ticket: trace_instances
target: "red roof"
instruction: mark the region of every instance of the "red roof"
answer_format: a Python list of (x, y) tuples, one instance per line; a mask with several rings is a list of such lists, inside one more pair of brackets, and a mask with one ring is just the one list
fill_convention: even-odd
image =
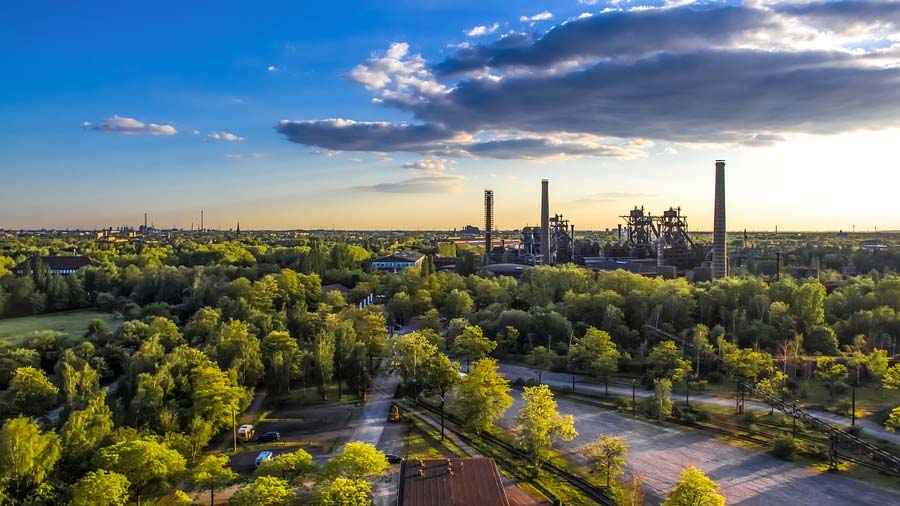
[(493, 460), (488, 458), (463, 459), (403, 460), (401, 471), (398, 506), (510, 506), (500, 479), (499, 472)]

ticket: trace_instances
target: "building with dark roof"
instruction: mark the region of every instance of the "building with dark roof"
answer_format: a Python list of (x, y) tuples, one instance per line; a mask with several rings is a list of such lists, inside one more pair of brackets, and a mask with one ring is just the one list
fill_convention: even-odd
[(399, 490), (397, 506), (510, 506), (498, 469), (493, 459), (487, 458), (473, 458), (469, 459), (450, 459), (404, 460), (401, 466)]
[[(73, 274), (83, 267), (94, 265), (94, 262), (89, 258), (85, 256), (46, 256), (39, 259), (48, 266), (50, 274), (65, 275)], [(32, 272), (32, 261), (34, 260), (30, 259), (16, 266), (15, 273), (18, 276), (30, 275)]]
[(372, 261), (372, 266), (376, 269), (383, 271), (397, 272), (404, 269), (411, 268), (420, 268), (425, 257), (422, 253), (410, 251), (405, 251), (396, 253), (376, 259)]

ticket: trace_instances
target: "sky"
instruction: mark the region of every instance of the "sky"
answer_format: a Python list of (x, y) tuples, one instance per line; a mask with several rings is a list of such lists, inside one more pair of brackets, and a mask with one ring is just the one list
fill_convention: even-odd
[(729, 230), (900, 230), (900, 156), (900, 1), (480, 0), (422, 0), (303, 2), (66, 2), (33, 0), (0, 4), (0, 228), (92, 228), (142, 224), (144, 212), (158, 228), (197, 226), (203, 208), (206, 227), (254, 229), (322, 228), (436, 230), (482, 224), (483, 189), (494, 189), (497, 227), (514, 229), (539, 223), (540, 179), (550, 179), (551, 212), (566, 215), (579, 230), (611, 228), (636, 204), (655, 214), (679, 205), (695, 230), (712, 228), (714, 160), (725, 159)]

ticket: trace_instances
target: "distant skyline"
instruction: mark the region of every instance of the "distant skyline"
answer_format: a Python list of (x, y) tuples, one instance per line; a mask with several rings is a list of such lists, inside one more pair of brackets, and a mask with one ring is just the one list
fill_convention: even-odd
[(142, 224), (145, 211), (159, 228), (189, 228), (205, 209), (207, 226), (249, 229), (377, 229), (444, 230), (482, 224), (483, 188), (495, 190), (495, 223), (502, 230), (538, 223), (540, 178), (550, 179), (551, 212), (564, 214), (579, 230), (613, 228), (635, 204), (655, 214), (679, 205), (694, 230), (712, 229), (714, 159), (726, 159), (728, 230), (900, 230), (900, 156), (900, 1), (781, 1), (589, 0), (544, 1), (400, 0), (392, 2), (160, 2), (144, 4), (99, 1), (81, 4), (39, 1), (0, 5), (0, 149), (0, 228), (92, 228)]

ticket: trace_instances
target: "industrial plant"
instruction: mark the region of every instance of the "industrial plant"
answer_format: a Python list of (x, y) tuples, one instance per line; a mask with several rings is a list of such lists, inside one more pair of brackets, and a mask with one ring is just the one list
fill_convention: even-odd
[(494, 191), (486, 189), (484, 193), (484, 244), (486, 264), (552, 265), (572, 262), (597, 271), (622, 269), (641, 274), (668, 277), (690, 275), (693, 280), (700, 281), (728, 276), (726, 248), (725, 189), (725, 160), (716, 160), (715, 165), (715, 205), (713, 243), (694, 241), (689, 230), (688, 219), (680, 207), (670, 207), (658, 214), (651, 213), (642, 206), (637, 206), (619, 217), (622, 221), (603, 245), (598, 239), (585, 237), (576, 240), (575, 227), (563, 214), (550, 213), (549, 180), (543, 178), (541, 186), (540, 226), (522, 226), (518, 239), (499, 239), (494, 216)]

